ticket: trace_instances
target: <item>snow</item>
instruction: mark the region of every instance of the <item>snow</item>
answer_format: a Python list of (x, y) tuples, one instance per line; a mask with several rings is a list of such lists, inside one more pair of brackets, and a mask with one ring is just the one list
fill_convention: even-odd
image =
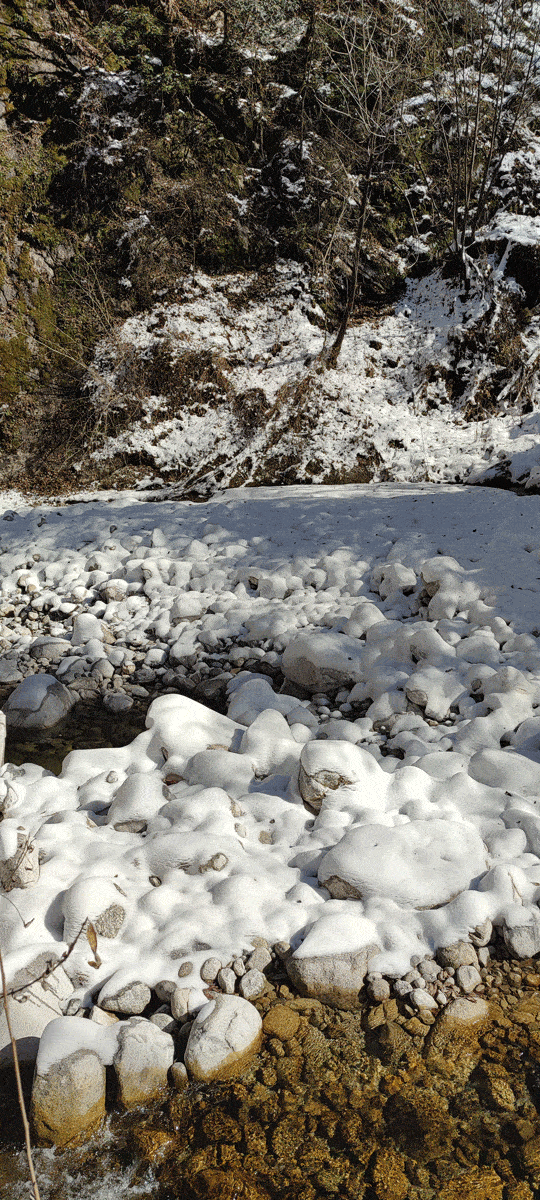
[[(225, 965), (261, 936), (310, 953), (327, 952), (345, 953), (376, 941), (382, 949), (372, 968), (404, 975), (412, 957), (466, 936), (488, 917), (501, 928), (530, 923), (540, 896), (540, 659), (538, 609), (540, 578), (539, 498), (476, 488), (425, 483), (241, 489), (224, 492), (204, 503), (148, 501), (135, 493), (96, 495), (66, 506), (19, 504), (0, 516), (0, 584), (5, 603), (2, 632), (9, 661), (31, 670), (28, 649), (40, 639), (44, 594), (51, 600), (48, 640), (58, 639), (60, 677), (92, 672), (97, 652), (112, 665), (157, 651), (156, 681), (187, 653), (188, 670), (220, 666), (229, 685), (228, 717), (173, 691), (152, 701), (145, 730), (128, 746), (69, 753), (59, 778), (32, 763), (2, 768), (4, 812), (40, 850), (40, 881), (17, 891), (17, 907), (26, 925), (6, 921), (4, 950), (9, 974), (43, 950), (62, 952), (89, 918), (98, 930), (98, 957), (93, 959), (83, 932), (67, 964), (75, 993), (88, 1004), (99, 988), (102, 1000), (137, 980), (152, 986), (189, 960), (190, 1012), (206, 1002), (200, 968), (211, 953)], [(273, 690), (270, 678), (245, 668), (245, 663), (342, 668), (346, 677), (302, 698)], [(36, 617), (31, 631), (16, 614), (18, 596)], [(346, 883), (332, 895), (323, 884), (331, 874)], [(29, 561), (36, 590), (26, 594)]]
[(37, 1075), (45, 1075), (54, 1066), (70, 1055), (82, 1050), (89, 1050), (97, 1054), (104, 1066), (112, 1064), (117, 1048), (118, 1030), (121, 1026), (103, 1027), (88, 1021), (83, 1021), (75, 1017), (60, 1017), (49, 1022), (41, 1036), (36, 1066)]
[[(336, 369), (325, 369), (318, 358), (329, 344), (321, 305), (325, 281), (311, 281), (305, 268), (296, 263), (281, 261), (265, 280), (265, 297), (253, 299), (250, 291), (257, 282), (256, 275), (228, 275), (216, 281), (200, 272), (181, 281), (176, 303), (159, 302), (150, 310), (125, 321), (113, 342), (99, 344), (86, 387), (97, 417), (113, 401), (118, 407), (135, 402), (125, 378), (125, 361), (135, 353), (143, 376), (147, 358), (166, 349), (172, 372), (181, 370), (185, 356), (201, 357), (201, 380), (173, 413), (169, 394), (140, 396), (141, 415), (119, 433), (109, 435), (92, 453), (97, 462), (145, 451), (160, 473), (179, 472), (184, 482), (208, 486), (264, 481), (265, 459), (297, 464), (297, 478), (326, 482), (331, 464), (359, 479), (366, 470), (374, 481), (474, 481), (502, 469), (513, 479), (538, 487), (540, 464), (537, 412), (523, 415), (520, 399), (536, 397), (535, 371), (540, 352), (538, 321), (534, 316), (522, 336), (523, 367), (500, 386), (497, 415), (479, 411), (473, 421), (467, 411), (495, 368), (486, 360), (481, 329), (489, 322), (492, 331), (506, 296), (521, 289), (504, 273), (510, 246), (538, 244), (538, 219), (500, 210), (494, 224), (478, 235), (490, 253), (486, 270), (477, 270), (469, 295), (457, 291), (456, 282), (435, 271), (421, 278), (407, 277), (402, 297), (387, 314), (349, 327)], [(406, 263), (394, 253), (396, 271)], [(400, 249), (410, 255), (411, 244)]]

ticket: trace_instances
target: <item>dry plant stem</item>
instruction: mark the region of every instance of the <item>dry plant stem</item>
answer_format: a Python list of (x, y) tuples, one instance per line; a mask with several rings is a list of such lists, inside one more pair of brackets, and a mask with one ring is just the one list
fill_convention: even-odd
[(29, 1124), (24, 1100), (16, 1042), (12, 1032), (9, 1013), (9, 1005), (4, 967), (1, 951), (0, 952), (0, 970), (2, 981), (2, 988), (7, 1026), (12, 1048), (19, 1106), (24, 1129), (26, 1154), (34, 1200), (41, 1200), (37, 1181), (33, 1164)]

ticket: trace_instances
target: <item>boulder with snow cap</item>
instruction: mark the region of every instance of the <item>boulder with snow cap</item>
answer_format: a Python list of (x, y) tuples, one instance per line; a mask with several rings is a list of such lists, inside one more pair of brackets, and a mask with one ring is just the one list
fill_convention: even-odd
[(19, 888), (26, 888), (38, 882), (40, 875), (39, 853), (37, 844), (33, 840), (26, 829), (15, 818), (5, 817), (0, 826), (0, 888), (4, 893)]
[(510, 793), (540, 801), (540, 764), (529, 759), (513, 750), (506, 750), (498, 748), (483, 748), (472, 756), (469, 763), (468, 772), (471, 777), (481, 783), (494, 788), (500, 788)]
[(388, 784), (388, 777), (369, 752), (361, 747), (347, 741), (315, 740), (303, 745), (300, 756), (299, 789), (305, 803), (315, 812), (319, 811), (324, 797), (328, 792), (353, 783), (362, 785), (366, 792), (366, 803), (371, 807), (384, 807)]
[(275, 773), (289, 775), (296, 771), (300, 754), (300, 747), (291, 734), (290, 727), (283, 714), (273, 709), (268, 709), (259, 715), (244, 733), (239, 751), (250, 759), (256, 775), (265, 776)]
[(96, 931), (100, 936), (110, 939), (116, 937), (124, 922), (126, 914), (126, 896), (124, 891), (113, 881), (104, 876), (89, 876), (88, 878), (80, 879), (65, 891), (62, 902), (62, 912), (64, 919), (63, 940), (69, 945), (76, 939), (88, 921), (92, 922)]
[(380, 947), (373, 942), (357, 950), (322, 954), (309, 954), (300, 956), (290, 953), (283, 960), (289, 977), (294, 986), (302, 995), (315, 998), (328, 1005), (342, 1009), (350, 1010), (359, 1007), (359, 994), (369, 970), (370, 961), (380, 952)]
[(105, 1116), (105, 1090), (106, 1076), (105, 1067), (96, 1053), (87, 1049), (80, 1049), (58, 1062), (45, 1074), (36, 1074), (32, 1090), (31, 1117), (34, 1134), (39, 1143), (62, 1147), (88, 1137), (98, 1129)]
[(76, 698), (69, 689), (54, 677), (48, 674), (30, 675), (20, 683), (9, 696), (4, 706), (8, 728), (16, 728), (26, 730), (50, 729), (65, 717), (75, 702)]
[(260, 1047), (262, 1039), (262, 1020), (256, 1008), (248, 1001), (238, 996), (219, 995), (200, 1009), (191, 1028), (184, 1058), (189, 1077), (197, 1081), (206, 1082), (218, 1079), (234, 1078), (243, 1073)]
[(113, 1062), (116, 1074), (118, 1087), (118, 1100), (123, 1109), (129, 1109), (159, 1098), (167, 1088), (167, 1073), (174, 1060), (174, 1044), (172, 1036), (152, 1022), (140, 1017), (134, 1016), (130, 1020), (119, 1023), (117, 1029), (118, 1043)]
[(406, 595), (413, 591), (416, 586), (416, 573), (411, 569), (398, 562), (387, 562), (377, 566), (372, 574), (371, 587), (378, 592), (382, 599), (393, 597), (401, 591)]
[[(36, 1058), (41, 1034), (54, 1016), (61, 1017), (64, 1004), (72, 994), (73, 986), (62, 966), (53, 964), (58, 963), (58, 954), (45, 951), (29, 962), (27, 966), (19, 969), (8, 981), (8, 991), (14, 992), (9, 1001), (10, 1024), (16, 1043), (19, 1060), (33, 1063)], [(2, 1001), (0, 1020), (0, 1068), (13, 1066), (12, 1046)], [(42, 986), (42, 978), (46, 983), (46, 991)]]
[(312, 633), (302, 634), (292, 639), (283, 653), (282, 668), (285, 677), (312, 693), (333, 689), (355, 682), (360, 676), (362, 647), (355, 639), (332, 630), (319, 630)]
[(118, 1024), (109, 1028), (75, 1017), (61, 1017), (49, 1022), (42, 1035), (37, 1058), (32, 1091), (31, 1116), (35, 1135), (41, 1143), (62, 1147), (90, 1136), (100, 1125), (105, 1115), (105, 1102), (106, 1066), (112, 1063), (117, 1046)]
[(336, 898), (365, 899), (372, 896), (383, 896), (402, 906), (423, 909), (436, 908), (448, 903), (487, 870), (487, 850), (472, 823), (436, 819), (430, 820), (416, 820), (394, 827), (376, 824), (366, 824), (349, 830), (333, 848), (323, 856), (318, 870), (319, 882)]
[(229, 747), (240, 727), (228, 717), (213, 711), (189, 697), (175, 694), (164, 694), (152, 702), (146, 716), (146, 727), (151, 729), (154, 736), (156, 750), (162, 749), (166, 759), (171, 755), (178, 755), (188, 758), (212, 745)]

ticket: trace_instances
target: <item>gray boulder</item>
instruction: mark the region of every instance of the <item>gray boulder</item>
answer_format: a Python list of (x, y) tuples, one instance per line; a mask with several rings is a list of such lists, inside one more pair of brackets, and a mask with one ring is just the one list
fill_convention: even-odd
[(174, 1061), (174, 1044), (172, 1036), (154, 1023), (139, 1017), (132, 1017), (129, 1021), (120, 1023), (118, 1027), (118, 1047), (113, 1061), (118, 1084), (118, 1101), (125, 1110), (144, 1104), (159, 1097), (167, 1087), (167, 1074)]
[(75, 698), (68, 688), (49, 674), (36, 674), (28, 677), (21, 682), (10, 695), (4, 706), (5, 713), (8, 727), (26, 730), (38, 730), (51, 728), (65, 717), (75, 702)]
[(260, 1047), (262, 1039), (262, 1020), (256, 1008), (246, 1000), (237, 996), (219, 995), (200, 1010), (192, 1024), (184, 1058), (189, 1077), (201, 1081), (236, 1077), (244, 1071)]
[(31, 1117), (35, 1137), (40, 1143), (61, 1147), (89, 1136), (98, 1129), (105, 1116), (105, 1096), (106, 1074), (105, 1067), (98, 1054), (91, 1049), (79, 1049), (57, 1062), (53, 1063), (45, 1073), (36, 1071), (32, 1090)]
[(343, 1009), (353, 1009), (359, 1006), (359, 993), (369, 969), (369, 961), (381, 951), (378, 945), (368, 945), (357, 951), (341, 953), (300, 957), (290, 954), (284, 956), (283, 961), (290, 979), (294, 985), (302, 995), (315, 998), (326, 1004)]

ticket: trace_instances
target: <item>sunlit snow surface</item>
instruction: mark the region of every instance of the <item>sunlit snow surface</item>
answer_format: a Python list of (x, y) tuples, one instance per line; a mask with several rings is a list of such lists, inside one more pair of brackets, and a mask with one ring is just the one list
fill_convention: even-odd
[[(151, 310), (126, 320), (113, 344), (105, 341), (98, 347), (88, 384), (90, 398), (101, 421), (110, 404), (133, 403), (124, 369), (135, 353), (141, 364), (166, 347), (173, 363), (187, 354), (210, 353), (223, 378), (219, 388), (201, 380), (192, 399), (173, 415), (166, 415), (167, 395), (150, 395), (143, 401), (144, 415), (93, 452), (96, 459), (143, 452), (159, 471), (183, 470), (227, 485), (240, 470), (243, 480), (257, 480), (267, 457), (296, 463), (300, 478), (324, 479), (335, 464), (341, 473), (358, 471), (365, 460), (374, 480), (462, 482), (503, 465), (511, 478), (536, 486), (540, 475), (538, 411), (522, 416), (521, 405), (511, 406), (512, 385), (496, 414), (468, 420), (464, 408), (487, 372), (480, 333), (476, 356), (464, 348), (474, 346), (478, 324), (489, 314), (493, 326), (506, 289), (517, 290), (512, 280), (502, 281), (510, 247), (531, 244), (537, 236), (538, 219), (500, 212), (493, 227), (478, 235), (485, 240), (490, 263), (482, 265), (482, 277), (474, 275), (469, 295), (459, 291), (458, 282), (434, 271), (420, 279), (409, 277), (403, 295), (391, 311), (349, 326), (336, 369), (323, 369), (317, 357), (332, 342), (306, 269), (293, 262), (281, 262), (257, 287), (256, 275), (230, 275), (215, 279), (200, 272), (180, 283), (177, 302), (159, 302)], [(540, 342), (537, 317), (523, 333), (523, 367), (530, 373), (534, 401)], [(463, 404), (455, 401), (456, 380), (463, 389)]]
[[(73, 616), (78, 643), (85, 629), (79, 614), (89, 611), (117, 643), (150, 645), (157, 639), (178, 662), (183, 650), (192, 661), (240, 642), (288, 662), (297, 636), (309, 634), (315, 661), (325, 659), (329, 636), (353, 664), (344, 696), (372, 702), (357, 722), (342, 714), (321, 722), (302, 702), (272, 692), (269, 681), (245, 671), (231, 676), (230, 716), (222, 716), (177, 695), (162, 695), (149, 710), (147, 729), (127, 748), (73, 751), (58, 778), (33, 764), (2, 770), (7, 822), (23, 825), (42, 853), (40, 882), (13, 894), (26, 928), (10, 904), (2, 903), (2, 938), (10, 974), (44, 949), (62, 951), (82, 922), (119, 905), (125, 916), (115, 935), (97, 938), (101, 965), (95, 968), (80, 943), (68, 962), (78, 996), (110, 995), (130, 981), (175, 978), (179, 961), (192, 961), (190, 1007), (205, 1001), (198, 969), (211, 952), (227, 962), (258, 937), (291, 941), (300, 955), (346, 951), (374, 942), (382, 947), (375, 966), (393, 974), (405, 973), (412, 957), (459, 939), (489, 918), (504, 929), (536, 922), (540, 889), (540, 798), (539, 499), (483, 489), (401, 485), (236, 490), (201, 504), (144, 501), (131, 493), (95, 498), (68, 506), (13, 507), (0, 517), (1, 591), (8, 600), (31, 562), (36, 612), (43, 594), (72, 610), (54, 630), (69, 640)], [(350, 781), (328, 791), (318, 816), (306, 811), (298, 787), (300, 756), (308, 775), (328, 766)], [(321, 881), (341, 872), (362, 898), (331, 898)], [(131, 581), (128, 597), (103, 603), (98, 591), (108, 579)], [(6, 619), (3, 631), (13, 656), (33, 640)], [(70, 659), (96, 653), (95, 638), (72, 647)], [(131, 820), (146, 822), (139, 833), (124, 827)]]

